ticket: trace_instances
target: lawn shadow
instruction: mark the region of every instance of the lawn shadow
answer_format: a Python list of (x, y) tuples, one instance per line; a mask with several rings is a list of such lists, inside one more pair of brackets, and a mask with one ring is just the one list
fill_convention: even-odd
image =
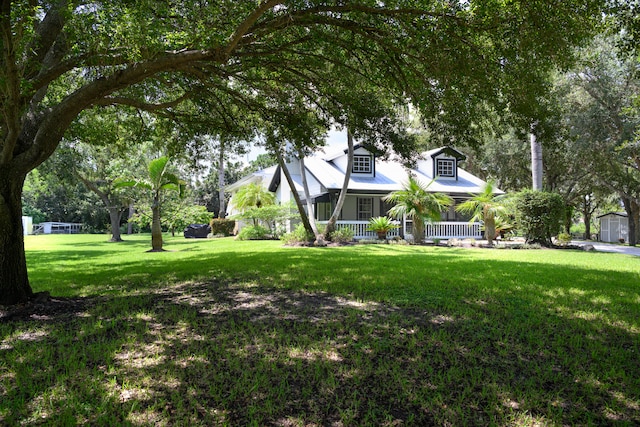
[[(37, 317), (12, 325), (16, 329), (26, 329), (31, 332), (4, 336), (0, 350), (5, 362), (0, 419), (12, 425), (36, 418), (47, 424), (65, 424), (72, 420), (88, 424), (293, 425), (463, 425), (563, 424), (570, 425), (629, 425), (640, 420), (638, 405), (640, 368), (631, 362), (639, 352), (637, 331), (596, 318), (571, 316), (559, 309), (564, 303), (539, 304), (546, 294), (540, 289), (526, 295), (494, 292), (482, 300), (467, 296), (449, 305), (405, 307), (316, 291), (299, 291), (224, 279), (178, 284), (123, 297), (100, 298), (85, 304), (85, 309), (59, 316)], [(515, 304), (524, 298), (536, 304)], [(19, 352), (19, 357), (8, 357), (9, 352)]]

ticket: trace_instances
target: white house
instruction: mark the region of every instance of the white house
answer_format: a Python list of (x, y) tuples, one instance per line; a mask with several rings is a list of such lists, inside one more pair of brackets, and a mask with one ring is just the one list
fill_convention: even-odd
[[(426, 152), (417, 160), (415, 168), (410, 170), (397, 161), (380, 159), (363, 145), (356, 145), (354, 152), (354, 160), (346, 197), (337, 226), (352, 228), (357, 239), (375, 237), (375, 232), (366, 230), (370, 217), (385, 216), (392, 206), (382, 199), (391, 192), (402, 189), (408, 180), (409, 172), (426, 185), (436, 176), (435, 180), (429, 187), (429, 191), (448, 194), (458, 203), (481, 191), (486, 182), (464, 170), (458, 165), (466, 158), (461, 152), (449, 147), (443, 147)], [(347, 164), (347, 149), (328, 155), (320, 154), (304, 159), (305, 171), (316, 220), (320, 223), (328, 220), (337, 201), (344, 181)], [(468, 218), (455, 211), (455, 205), (442, 214), (442, 221), (428, 224), (425, 231), (427, 239), (463, 237), (482, 238), (481, 223), (469, 223)], [(294, 198), (280, 167), (274, 166), (248, 176), (226, 188), (232, 195), (242, 186), (251, 182), (259, 182), (275, 194), (279, 203), (288, 203)], [(295, 185), (295, 190), (304, 200), (304, 194), (299, 160), (293, 159), (287, 165)], [(409, 218), (400, 218), (400, 229), (388, 234), (411, 238), (412, 224)], [(229, 205), (233, 206), (233, 196)]]
[(607, 242), (621, 242), (619, 240), (628, 241), (628, 218), (626, 212), (610, 212), (597, 217), (600, 221), (600, 241)]

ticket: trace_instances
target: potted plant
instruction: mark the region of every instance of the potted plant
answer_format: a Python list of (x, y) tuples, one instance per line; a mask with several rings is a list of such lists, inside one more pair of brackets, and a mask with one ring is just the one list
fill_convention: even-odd
[(369, 223), (367, 230), (374, 231), (377, 233), (379, 239), (386, 239), (387, 233), (391, 230), (396, 229), (400, 226), (393, 222), (389, 217), (383, 216), (379, 216), (370, 218)]

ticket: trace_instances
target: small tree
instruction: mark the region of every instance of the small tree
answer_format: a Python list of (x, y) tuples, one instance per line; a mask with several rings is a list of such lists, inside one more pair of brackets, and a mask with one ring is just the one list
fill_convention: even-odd
[(480, 193), (472, 196), (471, 198), (460, 204), (456, 208), (457, 211), (466, 214), (471, 214), (470, 222), (482, 220), (484, 223), (485, 237), (491, 247), (493, 245), (493, 241), (496, 235), (496, 219), (500, 212), (504, 211), (504, 207), (500, 204), (501, 196), (497, 196), (494, 192), (495, 186), (495, 182), (490, 179), (485, 185)]
[(524, 190), (516, 195), (515, 201), (516, 213), (516, 221), (519, 229), (523, 232), (527, 242), (538, 243), (547, 246), (552, 246), (552, 236), (556, 235), (560, 229), (562, 220), (564, 216), (564, 203), (562, 197), (555, 193), (528, 190)]
[(425, 185), (410, 175), (407, 183), (404, 189), (392, 192), (387, 196), (383, 200), (396, 204), (388, 212), (390, 216), (398, 217), (405, 215), (413, 220), (413, 237), (416, 244), (423, 243), (425, 224), (428, 221), (440, 221), (441, 213), (449, 207), (453, 202), (452, 198), (445, 194), (429, 192), (428, 188), (434, 180)]
[(152, 228), (152, 252), (163, 251), (163, 245), (161, 223), (161, 194), (167, 190), (177, 191), (182, 198), (186, 183), (175, 175), (167, 170), (169, 159), (166, 155), (150, 162), (148, 166), (148, 177), (141, 180), (122, 180), (117, 183), (117, 187), (139, 187), (147, 190), (151, 192)]
[[(233, 198), (232, 202), (234, 207), (244, 212), (249, 209), (254, 208), (260, 208), (263, 206), (274, 205), (276, 201), (275, 194), (271, 192), (259, 183), (250, 183), (240, 188)], [(253, 219), (254, 225), (257, 225), (257, 220)]]

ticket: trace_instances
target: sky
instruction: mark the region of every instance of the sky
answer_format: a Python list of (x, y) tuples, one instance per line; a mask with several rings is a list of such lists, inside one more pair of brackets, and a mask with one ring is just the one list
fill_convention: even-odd
[[(347, 140), (346, 131), (330, 130), (327, 136), (325, 151), (325, 153), (329, 153), (339, 149), (347, 147)], [(243, 156), (243, 161), (246, 163), (256, 159), (258, 155), (267, 152), (263, 147), (254, 147), (247, 155)]]

